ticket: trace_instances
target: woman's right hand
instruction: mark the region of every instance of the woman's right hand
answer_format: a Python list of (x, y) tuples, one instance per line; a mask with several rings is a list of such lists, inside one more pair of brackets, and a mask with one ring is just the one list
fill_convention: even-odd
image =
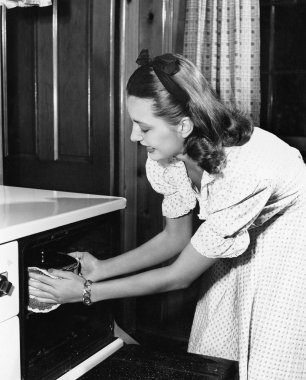
[(95, 282), (102, 279), (103, 276), (99, 269), (101, 264), (101, 261), (88, 252), (82, 252), (77, 251), (69, 253), (69, 256), (71, 256), (77, 259), (80, 263), (80, 275), (87, 279), (91, 280), (91, 281)]

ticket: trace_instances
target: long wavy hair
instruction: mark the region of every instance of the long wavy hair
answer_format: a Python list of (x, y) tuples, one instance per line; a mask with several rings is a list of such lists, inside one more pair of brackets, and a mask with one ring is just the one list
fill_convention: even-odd
[(225, 147), (243, 145), (249, 140), (253, 132), (254, 126), (248, 117), (236, 109), (225, 106), (212, 89), (207, 81), (193, 63), (181, 55), (173, 54), (179, 64), (179, 71), (172, 77), (188, 95), (189, 100), (186, 104), (182, 104), (172, 94), (167, 91), (158, 78), (150, 65), (140, 66), (132, 75), (127, 84), (127, 96), (133, 96), (153, 100), (153, 112), (155, 116), (162, 118), (171, 125), (178, 125), (182, 118), (188, 116), (194, 124), (193, 132), (184, 140), (184, 152), (203, 169), (211, 174), (219, 173), (226, 165)]

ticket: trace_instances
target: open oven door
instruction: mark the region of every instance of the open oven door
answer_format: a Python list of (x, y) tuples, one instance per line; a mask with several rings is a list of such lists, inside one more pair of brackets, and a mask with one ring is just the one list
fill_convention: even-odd
[(153, 350), (149, 348), (138, 345), (129, 344), (125, 346), (78, 379), (84, 380), (112, 379), (113, 380), (155, 379), (196, 380), (238, 380), (238, 367), (237, 363), (232, 361), (188, 353), (171, 351), (159, 350)]

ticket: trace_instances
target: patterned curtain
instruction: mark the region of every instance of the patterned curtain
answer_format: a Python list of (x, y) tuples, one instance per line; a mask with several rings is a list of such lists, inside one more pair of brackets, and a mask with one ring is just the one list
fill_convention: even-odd
[(197, 65), (203, 74), (226, 104), (232, 104), (250, 115), (257, 125), (260, 119), (260, 43), (259, 0), (186, 0), (186, 15), (184, 39), (184, 55)]

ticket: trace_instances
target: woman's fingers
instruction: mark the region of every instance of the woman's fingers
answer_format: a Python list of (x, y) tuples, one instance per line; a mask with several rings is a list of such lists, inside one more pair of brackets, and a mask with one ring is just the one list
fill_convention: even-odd
[(30, 276), (28, 284), (30, 297), (33, 297), (39, 300), (44, 299), (50, 300), (50, 303), (60, 303), (58, 304), (73, 302), (78, 302), (82, 300), (82, 295), (84, 283), (84, 279), (77, 275), (71, 272), (64, 271), (58, 270), (53, 270), (51, 275), (56, 278), (52, 278), (48, 276), (35, 273), (30, 273), (29, 276)]
[(33, 297), (41, 302), (53, 303), (57, 303), (56, 298), (53, 287), (36, 280), (30, 279), (28, 288), (30, 297)]
[(63, 279), (72, 279), (74, 275), (75, 276), (72, 272), (60, 270), (52, 269), (48, 270), (48, 271), (52, 276), (56, 277), (55, 279), (46, 275), (41, 274), (34, 272), (29, 271), (29, 277), (38, 281), (49, 284), (51, 286), (55, 284), (54, 280)]
[(32, 280), (33, 287), (36, 282), (38, 286), (40, 282), (40, 284), (45, 284), (49, 286), (49, 287), (53, 287), (55, 285), (55, 281), (58, 281), (58, 279), (54, 279), (45, 275), (38, 274), (36, 273), (31, 273), (30, 271), (29, 276), (29, 282), (30, 284)]
[[(39, 281), (32, 279), (30, 279), (29, 282), (29, 290), (31, 294), (32, 292), (32, 290), (36, 290), (38, 289), (49, 293), (52, 292), (53, 288), (53, 286), (49, 284)], [(53, 280), (52, 278), (51, 280)], [(49, 281), (49, 278), (48, 279)]]
[(58, 270), (54, 269), (51, 269), (47, 271), (53, 276), (57, 277), (59, 279), (72, 279), (75, 275), (75, 274), (69, 271)]
[(49, 304), (56, 304), (58, 303), (54, 300), (49, 298), (44, 298), (43, 296), (41, 297), (36, 296), (33, 298), (39, 302), (41, 302)]
[(50, 301), (56, 302), (55, 299), (55, 297), (51, 294), (42, 290), (37, 289), (33, 288), (32, 289), (30, 292), (30, 297), (33, 297), (37, 299), (39, 298), (43, 298)]

